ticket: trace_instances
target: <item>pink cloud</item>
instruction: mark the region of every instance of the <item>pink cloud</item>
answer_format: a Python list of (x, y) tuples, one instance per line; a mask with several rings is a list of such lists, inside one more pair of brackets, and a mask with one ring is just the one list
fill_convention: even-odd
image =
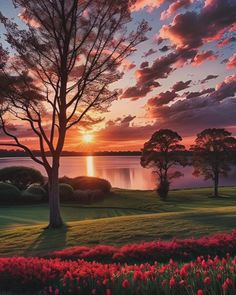
[(215, 54), (214, 53), (212, 50), (207, 50), (209, 51), (203, 51), (197, 54), (194, 58), (192, 64), (193, 66), (197, 66), (201, 65), (204, 61), (213, 61), (217, 59), (217, 55)]
[(133, 6), (131, 7), (131, 11), (134, 12), (136, 12), (143, 9), (147, 9), (148, 12), (152, 12), (155, 9), (160, 7), (165, 1), (166, 0), (137, 0)]
[(219, 48), (221, 48), (230, 44), (231, 43), (236, 41), (236, 37), (232, 36), (233, 37), (230, 37), (220, 41), (217, 46)]
[(160, 33), (160, 37), (164, 39), (168, 39), (175, 45), (179, 48), (185, 48), (189, 49), (198, 48), (207, 42), (215, 41), (221, 39), (223, 35), (227, 30), (231, 30), (235, 27), (236, 19), (235, 17), (236, 13), (236, 5), (230, 1), (215, 0), (208, 3), (200, 12), (193, 11), (189, 11), (183, 14), (180, 14), (175, 17), (173, 21), (170, 25), (165, 25), (161, 28)]
[(176, 1), (171, 4), (170, 5), (167, 10), (163, 11), (161, 15), (161, 20), (166, 20), (168, 18), (174, 13), (178, 10), (182, 8), (186, 8), (192, 4), (192, 0), (178, 0)]
[(40, 26), (39, 22), (30, 16), (26, 9), (24, 9), (19, 13), (18, 17), (24, 22), (28, 24), (32, 27), (37, 28), (41, 27)]
[(230, 57), (228, 61), (226, 66), (228, 70), (229, 69), (235, 69), (236, 67), (236, 53), (234, 54), (232, 54), (234, 55)]

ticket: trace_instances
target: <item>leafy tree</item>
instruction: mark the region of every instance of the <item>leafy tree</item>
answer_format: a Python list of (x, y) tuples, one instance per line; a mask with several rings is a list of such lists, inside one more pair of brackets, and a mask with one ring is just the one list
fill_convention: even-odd
[[(136, 29), (128, 28), (128, 24), (131, 20), (130, 7), (136, 1), (117, 0), (13, 0), (14, 4), (21, 9), (21, 17), (26, 23), (27, 29), (19, 28), (17, 24), (0, 13), (0, 21), (6, 28), (6, 40), (12, 49), (11, 57), (2, 49), (4, 56), (0, 60), (0, 97), (3, 102), (0, 117), (3, 132), (9, 137), (10, 141), (3, 144), (20, 148), (26, 151), (32, 159), (44, 167), (49, 178), (49, 204), (50, 209), (49, 228), (61, 227), (63, 223), (60, 212), (58, 170), (59, 172), (60, 158), (68, 130), (78, 125), (82, 127), (89, 124), (93, 124), (100, 121), (98, 113), (106, 111), (112, 101), (117, 98), (119, 91), (110, 86), (122, 77), (123, 73), (120, 66), (127, 56), (133, 52), (138, 44), (146, 40), (145, 34), (150, 29), (145, 21), (140, 22)], [(40, 157), (36, 157), (30, 147), (22, 141), (17, 130), (17, 124), (13, 129), (10, 124), (13, 120), (27, 124), (31, 131), (31, 136), (35, 135), (38, 140), (40, 151)], [(47, 150), (51, 153), (52, 163), (47, 156)]]
[(168, 195), (170, 183), (171, 179), (176, 178), (183, 175), (178, 171), (174, 171), (170, 168), (177, 165), (186, 165), (187, 163), (186, 157), (184, 155), (185, 147), (179, 143), (183, 140), (178, 133), (168, 129), (161, 129), (152, 135), (151, 139), (144, 144), (144, 148), (142, 150), (141, 163), (142, 167), (155, 169), (153, 172), (157, 174), (158, 178), (159, 186), (158, 184), (157, 192), (162, 200), (166, 199)]
[(232, 152), (236, 147), (236, 139), (233, 137), (231, 137), (231, 133), (224, 129), (218, 128), (213, 128), (211, 129), (206, 129), (199, 133), (196, 138), (195, 143), (191, 148), (193, 152), (193, 164), (194, 170), (193, 175), (198, 176), (196, 177), (203, 175), (206, 180), (211, 179), (214, 181), (214, 197), (218, 197), (218, 193), (219, 179), (220, 175), (227, 176), (230, 170), (230, 163), (232, 159)]
[(27, 167), (15, 166), (17, 167), (11, 166), (13, 167), (8, 167), (1, 169), (0, 170), (0, 181), (2, 182), (6, 182), (11, 183), (21, 190), (25, 190), (30, 185), (35, 183), (40, 184), (44, 184), (44, 178), (42, 174), (38, 171), (32, 168)]

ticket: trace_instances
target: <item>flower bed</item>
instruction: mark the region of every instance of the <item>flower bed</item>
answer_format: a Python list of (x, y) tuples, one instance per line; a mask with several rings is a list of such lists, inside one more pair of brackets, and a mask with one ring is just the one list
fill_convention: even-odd
[(171, 260), (166, 264), (158, 264), (160, 263), (138, 265), (104, 264), (93, 262), (88, 262), (83, 260), (73, 261), (62, 261), (58, 259), (29, 258), (17, 257), (0, 259), (0, 291), (4, 290), (8, 292), (20, 292), (24, 294), (100, 294), (110, 295), (133, 294), (147, 294), (195, 295), (231, 295), (236, 294), (236, 258), (232, 258), (228, 255), (221, 259), (218, 257), (205, 259), (200, 257), (193, 261), (188, 263), (177, 263)]
[(228, 252), (232, 255), (236, 255), (236, 230), (235, 230), (228, 234), (220, 234), (212, 236), (204, 237), (198, 239), (194, 238), (188, 239), (175, 239), (168, 241), (161, 241), (148, 242), (137, 244), (130, 244), (119, 248), (117, 247), (101, 245), (93, 247), (87, 247), (83, 246), (75, 247), (50, 253), (47, 257), (53, 258), (70, 259), (74, 260), (79, 259), (84, 259), (89, 261), (108, 262), (127, 262), (131, 263), (152, 262), (156, 261), (161, 262), (166, 262), (171, 258), (180, 261), (188, 261), (202, 255), (209, 255), (213, 256), (217, 255), (222, 257)]

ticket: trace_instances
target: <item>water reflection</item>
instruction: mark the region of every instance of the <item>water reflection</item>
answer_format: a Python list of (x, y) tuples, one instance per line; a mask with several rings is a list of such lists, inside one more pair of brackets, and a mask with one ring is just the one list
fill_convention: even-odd
[(87, 156), (86, 159), (87, 175), (88, 176), (94, 176), (94, 167), (93, 156)]
[[(94, 176), (104, 178), (110, 181), (113, 187), (132, 189), (139, 189), (143, 190), (155, 188), (155, 176), (151, 174), (151, 170), (142, 168), (140, 164), (140, 157), (136, 156), (89, 156), (85, 157), (61, 157), (60, 176), (64, 176), (73, 177), (86, 175), (89, 176)], [(206, 181), (202, 178), (197, 178), (192, 175), (193, 169), (192, 167), (179, 167), (178, 170), (184, 174), (184, 176), (174, 180), (171, 185), (171, 188), (183, 188), (211, 186), (212, 185), (211, 181)], [(29, 158), (0, 158), (0, 168), (4, 167), (17, 165), (22, 166), (34, 167), (39, 170), (45, 175), (46, 174), (43, 168), (39, 165), (35, 163)], [(221, 177), (220, 182), (220, 186), (231, 186), (236, 185), (236, 166), (232, 166), (232, 170), (228, 178)]]

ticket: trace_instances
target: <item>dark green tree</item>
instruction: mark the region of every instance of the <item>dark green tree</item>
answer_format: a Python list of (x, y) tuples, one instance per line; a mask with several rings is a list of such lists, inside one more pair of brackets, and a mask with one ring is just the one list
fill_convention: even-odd
[(183, 166), (187, 164), (187, 160), (185, 156), (185, 146), (179, 143), (183, 140), (178, 133), (168, 129), (161, 129), (153, 134), (150, 140), (145, 143), (142, 150), (141, 163), (142, 167), (149, 168), (154, 168), (153, 172), (158, 175), (158, 183), (157, 192), (162, 200), (166, 200), (169, 190), (171, 179), (179, 177), (184, 175), (178, 171), (173, 171), (173, 167), (177, 165), (183, 165)]
[(210, 128), (204, 130), (198, 134), (194, 145), (190, 148), (193, 152), (193, 164), (194, 170), (193, 174), (197, 177), (204, 176), (205, 180), (212, 179), (214, 183), (214, 198), (219, 196), (218, 190), (219, 182), (220, 175), (227, 176), (230, 171), (230, 164), (232, 160), (232, 153), (236, 147), (236, 138), (232, 137), (230, 132), (222, 128)]

